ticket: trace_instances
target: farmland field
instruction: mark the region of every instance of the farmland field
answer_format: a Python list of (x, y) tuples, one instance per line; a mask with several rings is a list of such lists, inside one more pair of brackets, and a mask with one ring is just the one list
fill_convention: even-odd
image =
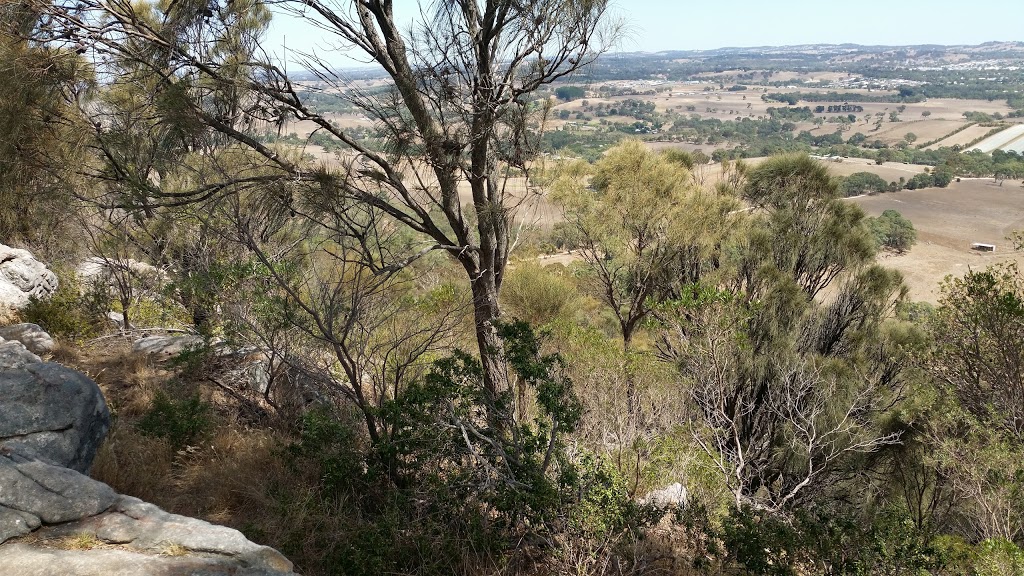
[[(979, 269), (998, 262), (1012, 261), (1024, 264), (1024, 252), (1015, 252), (1005, 239), (1012, 231), (1024, 229), (1024, 188), (1021, 181), (1006, 181), (1000, 187), (990, 179), (966, 179), (945, 189), (932, 188), (861, 197), (850, 200), (860, 205), (870, 216), (877, 216), (887, 209), (896, 210), (913, 223), (918, 233), (918, 242), (908, 253), (901, 255), (883, 254), (879, 256), (881, 264), (904, 273), (912, 300), (936, 302), (939, 296), (939, 284), (946, 275), (961, 276), (971, 269)], [(970, 250), (973, 242), (995, 243), (996, 252), (984, 254)]]
[(991, 152), (998, 149), (1017, 152), (1019, 153), (1024, 152), (1024, 124), (1018, 124), (1000, 132), (980, 142), (973, 147), (987, 153)]
[(846, 176), (859, 172), (868, 172), (876, 174), (888, 182), (898, 181), (901, 176), (908, 180), (915, 175), (924, 171), (925, 166), (919, 165), (890, 162), (879, 165), (871, 160), (856, 158), (847, 158), (840, 162), (833, 162), (825, 161), (833, 175)]
[(964, 146), (972, 142), (978, 138), (985, 136), (992, 128), (976, 124), (965, 129), (958, 133), (948, 137), (926, 148), (928, 150), (933, 150), (944, 147), (960, 146)]

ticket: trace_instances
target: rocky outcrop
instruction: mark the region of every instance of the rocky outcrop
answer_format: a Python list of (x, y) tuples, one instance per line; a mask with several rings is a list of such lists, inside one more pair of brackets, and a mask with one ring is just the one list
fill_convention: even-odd
[(76, 277), (81, 281), (83, 287), (105, 286), (109, 289), (116, 290), (117, 285), (121, 282), (129, 280), (136, 291), (153, 291), (170, 280), (167, 273), (152, 265), (129, 258), (120, 259), (112, 258), (91, 257), (80, 263), (75, 270)]
[(11, 340), (20, 342), (31, 352), (35, 354), (48, 354), (52, 352), (55, 346), (55, 343), (51, 336), (38, 325), (31, 323), (22, 323), (8, 326), (0, 327), (0, 341), (5, 340)]
[(112, 488), (85, 475), (108, 428), (110, 415), (98, 386), (86, 376), (55, 363), (44, 362), (18, 341), (0, 341), (0, 576), (104, 576), (114, 574), (122, 576), (292, 576), (292, 564), (276, 550), (253, 543), (236, 530), (169, 513), (136, 498), (117, 494)]
[(58, 282), (56, 275), (28, 251), (14, 248), (0, 244), (0, 307), (19, 309), (23, 308), (28, 304), (31, 297), (43, 299), (49, 297), (57, 290)]
[(279, 576), (292, 573), (288, 571), (274, 570), (250, 564), (238, 557), (221, 557), (214, 555), (199, 555), (192, 553), (176, 556), (171, 553), (143, 553), (115, 548), (96, 548), (84, 550), (39, 547), (22, 544), (14, 544), (0, 548), (0, 574), (15, 576), (248, 576)]

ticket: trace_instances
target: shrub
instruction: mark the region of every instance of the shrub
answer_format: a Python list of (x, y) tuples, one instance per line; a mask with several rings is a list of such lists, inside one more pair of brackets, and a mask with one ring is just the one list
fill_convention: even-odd
[(533, 326), (541, 326), (560, 319), (570, 319), (578, 307), (579, 294), (572, 280), (561, 274), (553, 267), (543, 267), (535, 263), (527, 262), (519, 262), (509, 273), (504, 284), (502, 294), (503, 303), (508, 305), (513, 316), (526, 321)]
[(1024, 551), (1012, 542), (1001, 539), (988, 539), (979, 544), (976, 548), (977, 558), (974, 563), (974, 573), (978, 576), (1024, 576)]
[(201, 439), (210, 431), (212, 424), (210, 417), (210, 404), (204, 401), (196, 394), (177, 400), (172, 398), (162, 391), (158, 391), (154, 396), (151, 410), (139, 421), (139, 428), (145, 435), (166, 438), (175, 449), (181, 449)]
[(74, 273), (64, 274), (58, 272), (59, 286), (57, 292), (47, 299), (31, 298), (29, 304), (20, 314), (23, 321), (37, 324), (54, 337), (77, 341), (96, 336), (102, 331), (106, 313), (110, 308), (111, 300), (105, 288), (97, 285), (83, 286)]

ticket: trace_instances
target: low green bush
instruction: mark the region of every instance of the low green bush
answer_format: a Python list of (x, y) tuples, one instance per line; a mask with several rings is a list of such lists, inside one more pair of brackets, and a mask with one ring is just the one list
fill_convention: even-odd
[(139, 429), (144, 435), (166, 438), (177, 451), (200, 440), (207, 435), (212, 428), (210, 403), (203, 401), (197, 393), (181, 399), (174, 399), (161, 390), (154, 395), (152, 406), (139, 423)]

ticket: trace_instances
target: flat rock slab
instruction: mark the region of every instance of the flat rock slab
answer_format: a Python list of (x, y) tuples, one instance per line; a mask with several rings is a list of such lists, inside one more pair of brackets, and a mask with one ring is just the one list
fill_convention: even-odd
[(97, 548), (86, 550), (67, 550), (52, 548), (42, 548), (20, 543), (0, 546), (0, 575), (5, 576), (193, 576), (279, 576), (289, 573), (269, 570), (256, 566), (250, 566), (236, 559), (211, 556), (178, 556), (146, 554), (129, 550)]
[(110, 415), (101, 391), (95, 383), (83, 374), (55, 363), (41, 362), (22, 347), (19, 352), (4, 356), (3, 348), (18, 343), (5, 342), (0, 345), (0, 448), (4, 447), (41, 460), (83, 472), (87, 471), (101, 442), (109, 428)]
[(177, 355), (188, 349), (200, 347), (204, 346), (204, 341), (202, 337), (193, 335), (181, 335), (179, 336), (151, 336), (140, 339), (134, 342), (132, 346), (132, 352), (138, 354), (168, 357)]
[[(77, 551), (75, 557), (85, 565), (94, 565), (121, 570), (129, 567), (107, 562), (141, 561), (154, 570), (183, 569), (194, 565), (199, 574), (242, 574), (283, 576), (292, 574), (292, 563), (274, 549), (251, 542), (236, 530), (195, 519), (169, 513), (156, 506), (128, 496), (120, 496), (109, 510), (91, 517), (38, 530), (33, 537), (34, 557), (38, 560), (40, 551), (49, 551), (65, 542), (83, 540), (104, 547), (88, 551)], [(114, 571), (109, 574), (161, 574), (166, 572), (127, 572)], [(5, 547), (0, 545), (0, 566), (4, 566)], [(52, 561), (68, 561), (59, 554)], [(121, 552), (116, 555), (106, 554), (114, 548)], [(152, 557), (158, 557), (160, 561), (153, 564)], [(61, 574), (79, 574), (79, 572), (61, 572)]]

